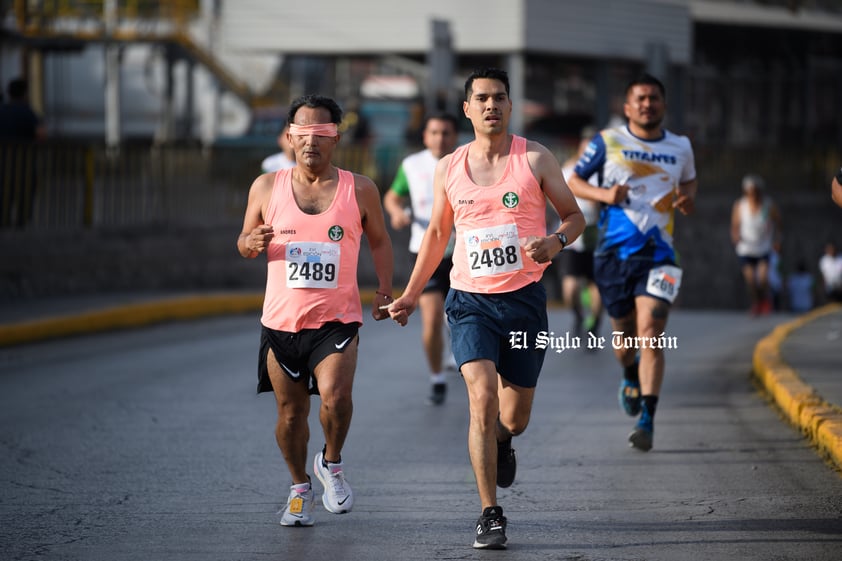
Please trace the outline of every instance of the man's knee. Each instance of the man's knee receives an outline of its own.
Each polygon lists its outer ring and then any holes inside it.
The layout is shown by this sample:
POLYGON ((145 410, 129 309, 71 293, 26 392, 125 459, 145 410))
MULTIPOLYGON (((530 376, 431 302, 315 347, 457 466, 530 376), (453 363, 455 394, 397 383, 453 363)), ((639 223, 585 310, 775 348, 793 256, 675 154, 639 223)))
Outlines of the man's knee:
POLYGON ((497 411, 499 407, 498 397, 495 389, 482 387, 474 390, 470 394, 472 408, 482 412, 483 416, 487 416, 496 417, 497 411))
POLYGON ((296 430, 303 423, 307 423, 309 412, 309 402, 298 402, 290 400, 278 401, 278 413, 277 426, 279 430, 296 430))
POLYGON ((526 429, 528 425, 530 417, 529 413, 521 411, 503 412, 501 411, 499 419, 500 427, 504 437, 508 433, 512 436, 517 436, 523 433, 526 429))
POLYGON ((499 401, 496 392, 487 388, 475 389, 471 390, 469 395, 471 424, 480 429, 483 433, 487 430, 494 430, 496 426, 499 410, 499 401))
POLYGON ((352 393, 350 384, 338 383, 334 384, 330 383, 323 385, 319 383, 319 391, 321 400, 322 408, 331 411, 339 413, 343 412, 352 407, 352 393))

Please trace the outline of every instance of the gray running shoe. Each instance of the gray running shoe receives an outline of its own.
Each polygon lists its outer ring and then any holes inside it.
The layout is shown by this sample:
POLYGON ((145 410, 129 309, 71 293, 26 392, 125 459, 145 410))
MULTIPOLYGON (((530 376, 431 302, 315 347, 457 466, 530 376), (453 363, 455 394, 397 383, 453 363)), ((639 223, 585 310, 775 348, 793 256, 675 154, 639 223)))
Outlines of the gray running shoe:
POLYGON ((324 487, 324 491, 322 497, 322 501, 326 509, 332 513, 339 514, 350 512, 353 506, 353 493, 349 484, 345 479, 344 472, 344 463, 329 463, 326 468, 323 462, 323 452, 319 452, 315 457, 313 466, 315 474, 324 487))

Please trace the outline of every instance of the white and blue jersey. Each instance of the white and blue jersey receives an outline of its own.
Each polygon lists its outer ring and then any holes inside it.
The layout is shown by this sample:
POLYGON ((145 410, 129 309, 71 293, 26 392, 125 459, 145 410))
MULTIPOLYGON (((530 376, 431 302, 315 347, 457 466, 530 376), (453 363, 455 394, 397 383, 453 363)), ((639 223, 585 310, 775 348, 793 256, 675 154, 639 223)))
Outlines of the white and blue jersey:
POLYGON ((629 188, 627 200, 619 205, 607 205, 602 209, 599 222, 600 237, 595 255, 614 252, 622 261, 639 251, 651 241, 655 244, 654 262, 674 260, 673 240, 674 210, 672 205, 678 184, 694 180, 696 176, 694 157, 689 139, 666 131, 659 140, 646 140, 634 136, 625 126, 604 130, 594 137, 577 163, 574 171, 579 177, 587 179, 596 174, 599 179, 598 185, 603 188, 609 188, 616 184, 628 184, 629 188))

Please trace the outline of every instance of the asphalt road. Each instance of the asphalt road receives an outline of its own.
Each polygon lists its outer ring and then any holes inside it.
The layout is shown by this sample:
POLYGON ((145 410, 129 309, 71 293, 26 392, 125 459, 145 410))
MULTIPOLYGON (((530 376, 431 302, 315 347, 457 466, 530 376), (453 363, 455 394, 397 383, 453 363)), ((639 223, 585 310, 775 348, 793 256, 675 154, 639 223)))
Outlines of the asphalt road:
MULTIPOLYGON (((447 402, 441 408, 424 404, 428 383, 420 346, 417 316, 403 330, 392 323, 368 320, 362 331, 353 425, 343 455, 356 500, 352 514, 334 515, 317 506, 314 528, 280 528, 275 514, 287 498, 289 477, 274 441, 274 399, 269 395, 255 395, 258 314, 183 322, 0 349, 0 558, 11 560, 334 560, 353 561, 456 559, 579 560, 837 560, 842 558, 842 480, 754 389, 749 376, 753 345, 779 321, 769 318, 751 319, 741 313, 677 311, 671 317, 667 335, 675 337, 679 348, 667 351, 667 378, 656 418, 655 449, 645 454, 627 448, 626 437, 633 424, 615 403, 619 370, 608 348, 591 352, 579 349, 548 353, 529 429, 514 441, 520 463, 517 481, 498 495, 509 519, 509 549, 498 553, 471 549, 479 506, 466 449, 467 405, 463 382, 453 373, 447 402)), ((563 337, 571 320, 566 310, 553 310, 549 328, 563 337)), ((313 407, 311 457, 323 443, 313 407)))

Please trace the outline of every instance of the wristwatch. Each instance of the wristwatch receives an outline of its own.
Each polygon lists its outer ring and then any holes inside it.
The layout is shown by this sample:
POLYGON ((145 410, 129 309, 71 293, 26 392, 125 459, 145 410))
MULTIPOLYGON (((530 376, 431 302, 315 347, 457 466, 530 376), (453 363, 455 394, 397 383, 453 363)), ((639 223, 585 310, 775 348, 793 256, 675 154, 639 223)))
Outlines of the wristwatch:
POLYGON ((560 251, 564 249, 567 245, 568 243, 568 239, 565 233, 561 232, 556 232, 555 235, 562 245, 562 247, 560 251))

